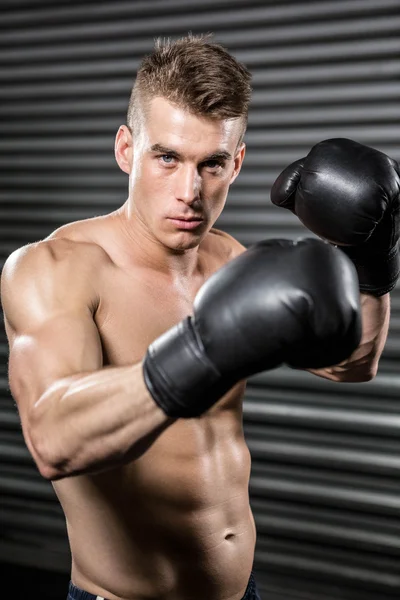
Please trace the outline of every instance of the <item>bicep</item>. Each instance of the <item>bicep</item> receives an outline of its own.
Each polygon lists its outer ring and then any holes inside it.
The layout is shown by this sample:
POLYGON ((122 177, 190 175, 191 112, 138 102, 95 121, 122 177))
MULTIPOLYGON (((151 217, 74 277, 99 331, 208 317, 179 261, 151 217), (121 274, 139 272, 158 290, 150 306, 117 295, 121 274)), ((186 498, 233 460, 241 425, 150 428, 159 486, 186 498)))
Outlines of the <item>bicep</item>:
POLYGON ((102 349, 98 331, 91 314, 67 312, 50 316, 39 326, 30 330, 20 332, 10 336, 10 345, 8 375, 10 391, 17 404, 22 422, 27 416, 29 410, 49 388, 56 385, 65 384, 79 374, 94 371, 102 367, 102 349))
POLYGON ((26 419, 30 409, 37 402, 44 392, 58 381, 85 372, 99 369, 102 365, 102 351, 99 333, 93 318, 92 308, 93 292, 88 284, 86 263, 71 256, 70 248, 59 243, 57 247, 40 246, 20 251, 7 260, 2 273, 1 290, 4 318, 9 346, 8 374, 10 391, 17 404, 22 420, 26 419), (55 256, 54 248, 59 252, 59 256, 55 256))

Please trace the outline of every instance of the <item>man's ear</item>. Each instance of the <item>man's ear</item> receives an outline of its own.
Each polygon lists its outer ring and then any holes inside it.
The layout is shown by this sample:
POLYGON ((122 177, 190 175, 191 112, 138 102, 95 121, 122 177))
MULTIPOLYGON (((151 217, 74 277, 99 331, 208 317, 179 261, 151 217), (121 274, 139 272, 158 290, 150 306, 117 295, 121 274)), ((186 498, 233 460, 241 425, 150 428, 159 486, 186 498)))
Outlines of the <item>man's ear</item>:
POLYGON ((231 179, 230 184, 232 184, 235 180, 239 173, 241 169, 245 154, 246 150, 246 145, 243 141, 238 149, 234 158, 234 168, 231 179))
POLYGON ((121 125, 118 130, 117 135, 116 133, 114 152, 116 161, 121 170, 126 173, 131 174, 133 155, 133 141, 132 134, 130 130, 127 125, 121 125))

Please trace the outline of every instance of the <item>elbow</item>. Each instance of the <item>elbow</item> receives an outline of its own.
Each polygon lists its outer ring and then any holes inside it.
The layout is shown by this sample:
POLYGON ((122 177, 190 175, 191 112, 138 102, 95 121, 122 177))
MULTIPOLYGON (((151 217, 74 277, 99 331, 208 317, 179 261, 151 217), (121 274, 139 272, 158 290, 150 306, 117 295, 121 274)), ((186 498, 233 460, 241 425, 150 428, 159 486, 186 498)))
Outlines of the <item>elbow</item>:
POLYGON ((352 383, 360 383, 369 382, 373 380, 376 376, 378 371, 378 364, 377 360, 372 362, 367 362, 363 364, 355 366, 344 371, 340 373, 338 381, 352 383))
POLYGON ((51 441, 51 437, 48 431, 44 430, 39 424, 34 422, 34 418, 31 418, 29 427, 24 432, 24 437, 29 451, 41 476, 45 479, 51 481, 65 477, 65 470, 60 467, 66 462, 59 454, 56 449, 60 447, 59 440, 51 441))
POLYGON ((370 371, 361 371, 363 372, 359 372, 351 374, 351 376, 346 379, 343 379, 343 382, 358 383, 360 383, 369 382, 373 380, 376 374, 370 371))
POLYGON ((25 431, 24 437, 27 447, 34 462, 38 471, 43 478, 50 481, 56 478, 56 471, 51 463, 47 458, 46 453, 44 449, 44 445, 41 440, 39 436, 35 435, 31 430, 28 435, 25 431))
POLYGON ((46 463, 42 462, 43 463, 36 463, 40 474, 43 478, 49 481, 53 481, 57 480, 61 478, 60 474, 50 465, 46 463))
POLYGON ((378 364, 372 363, 374 364, 369 365, 362 371, 361 376, 362 378, 359 380, 362 382, 367 382, 371 381, 376 377, 378 370, 378 364))
POLYGON ((378 371, 379 361, 379 357, 375 355, 372 355, 365 357, 364 361, 362 361, 356 369, 356 373, 358 374, 359 378, 359 382, 368 382, 372 380, 376 377, 378 371))
POLYGON ((54 481, 62 479, 72 474, 67 472, 67 469, 60 467, 60 461, 51 461, 47 456, 37 454, 36 463, 37 468, 41 476, 45 479, 49 481, 54 481))
POLYGON ((29 436, 29 440, 28 447, 38 470, 41 476, 45 479, 50 481, 55 480, 60 478, 60 471, 57 465, 57 461, 54 460, 54 454, 51 450, 49 442, 45 437, 38 432, 33 432, 31 429, 29 436))

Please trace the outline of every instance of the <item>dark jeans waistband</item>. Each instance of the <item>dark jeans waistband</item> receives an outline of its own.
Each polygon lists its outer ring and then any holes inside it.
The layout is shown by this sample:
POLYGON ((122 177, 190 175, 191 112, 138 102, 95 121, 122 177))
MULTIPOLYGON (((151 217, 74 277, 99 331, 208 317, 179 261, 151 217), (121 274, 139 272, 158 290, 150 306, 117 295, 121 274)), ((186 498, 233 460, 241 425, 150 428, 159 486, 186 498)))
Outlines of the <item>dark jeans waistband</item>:
MULTIPOLYGON (((81 589, 76 586, 70 580, 69 586, 67 600, 108 600, 106 599, 95 595, 81 589)), ((250 575, 249 581, 244 595, 242 600, 261 600, 257 588, 253 572, 253 570, 250 575)))
POLYGON ((79 588, 70 581, 69 584, 67 600, 107 600, 99 596, 97 596, 79 588))

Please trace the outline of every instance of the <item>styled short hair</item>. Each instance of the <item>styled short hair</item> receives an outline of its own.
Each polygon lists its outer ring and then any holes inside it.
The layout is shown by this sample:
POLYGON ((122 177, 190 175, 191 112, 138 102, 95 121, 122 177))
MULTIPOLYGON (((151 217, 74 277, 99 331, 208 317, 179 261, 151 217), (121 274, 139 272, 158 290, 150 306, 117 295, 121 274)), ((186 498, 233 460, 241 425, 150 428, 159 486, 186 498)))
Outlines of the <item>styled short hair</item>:
POLYGON ((242 122, 241 142, 247 127, 248 113, 251 96, 251 74, 247 68, 230 54, 227 49, 218 43, 211 41, 212 34, 194 35, 190 33, 186 36, 175 40, 156 38, 153 53, 145 56, 139 68, 131 94, 127 114, 127 124, 136 135, 139 131, 142 115, 146 115, 146 108, 153 97, 162 97, 179 107, 186 109, 196 115, 224 120, 240 118, 242 122))

